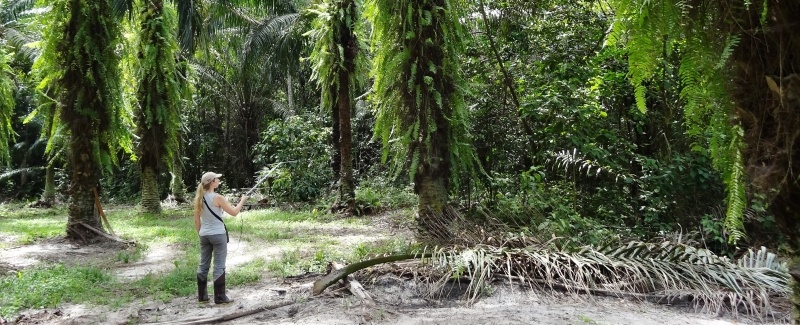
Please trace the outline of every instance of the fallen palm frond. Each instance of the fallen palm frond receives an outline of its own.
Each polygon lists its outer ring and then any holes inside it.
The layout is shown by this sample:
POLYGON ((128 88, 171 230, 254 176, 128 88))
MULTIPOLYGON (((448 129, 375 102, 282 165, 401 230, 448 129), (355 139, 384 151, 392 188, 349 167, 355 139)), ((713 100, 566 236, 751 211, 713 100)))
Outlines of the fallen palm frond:
POLYGON ((432 266, 443 270, 445 278, 467 277, 471 280, 467 289, 467 294, 471 300, 477 298, 486 284, 496 277, 516 280, 532 287, 564 290, 574 293, 595 293, 640 298, 670 303, 681 302, 693 304, 695 308, 714 311, 726 309, 735 314, 743 311, 748 314, 766 315, 772 312, 770 298, 785 297, 790 293, 788 285, 789 277, 784 265, 775 262, 775 256, 764 249, 755 252, 751 251, 737 262, 716 255, 710 251, 672 242, 653 243, 631 242, 623 246, 599 248, 585 247, 578 250, 560 250, 549 247, 503 248, 483 245, 465 249, 437 249, 427 261, 432 266))
MULTIPOLYGON (((422 250, 355 263, 318 281, 330 285, 348 274, 382 263, 407 259, 422 259, 422 267, 411 268, 414 275, 432 282, 428 293, 443 294, 451 280, 469 280, 464 294, 471 302, 479 297, 491 282, 499 279, 540 289, 567 291, 574 294, 591 294, 633 298, 664 304, 686 304, 705 311, 727 310, 734 314, 740 313, 765 316, 775 315, 775 303, 785 304, 791 292, 789 285, 790 275, 785 263, 779 261, 776 255, 763 248, 749 251, 737 260, 719 256, 708 250, 673 241, 650 242, 632 241, 623 244, 616 240, 603 247, 579 246, 568 239, 556 237, 544 240, 521 226, 525 220, 501 222, 489 212, 480 209, 468 217, 454 210, 432 222, 439 222, 452 236, 438 239, 438 246, 428 246, 422 250)), ((315 284, 315 293, 321 292, 325 288, 315 284)))

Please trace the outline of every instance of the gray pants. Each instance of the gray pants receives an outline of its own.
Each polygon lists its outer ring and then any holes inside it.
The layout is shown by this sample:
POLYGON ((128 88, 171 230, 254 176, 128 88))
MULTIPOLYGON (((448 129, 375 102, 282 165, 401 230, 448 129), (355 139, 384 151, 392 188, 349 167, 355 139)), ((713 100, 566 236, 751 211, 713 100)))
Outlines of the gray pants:
POLYGON ((226 234, 200 236, 200 248, 201 252, 200 263, 197 272, 202 279, 206 279, 210 266, 213 252, 214 268, 213 276, 215 280, 225 272, 225 268, 227 252, 227 238, 226 234))

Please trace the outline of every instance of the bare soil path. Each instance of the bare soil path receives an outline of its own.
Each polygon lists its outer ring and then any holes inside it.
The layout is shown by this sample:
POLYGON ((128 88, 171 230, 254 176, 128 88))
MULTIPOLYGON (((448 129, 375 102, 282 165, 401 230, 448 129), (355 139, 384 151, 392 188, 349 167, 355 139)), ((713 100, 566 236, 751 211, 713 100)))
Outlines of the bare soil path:
MULTIPOLYGON (((287 278, 276 277, 265 270, 261 281, 243 286, 229 288, 229 296, 236 300, 228 305, 198 304, 194 296, 174 298, 166 302, 155 300, 140 300, 119 308, 76 304, 65 304, 56 309, 27 310, 10 323, 25 324, 134 324, 178 322, 183 320, 214 317, 276 304, 289 300, 296 301, 293 305, 262 312, 226 322, 230 324, 639 324, 647 325, 682 324, 716 325, 743 324, 773 324, 782 322, 707 312, 695 312, 683 307, 673 307, 606 297, 564 295, 560 293, 530 290, 497 282, 493 284, 488 295, 472 305, 457 297, 457 292, 440 299, 426 298, 424 285, 390 274, 361 280, 375 301, 375 305, 362 304, 357 298, 331 287, 322 296, 310 297, 310 284, 322 275, 316 274, 287 278)), ((51 240, 34 244, 9 248, 0 252, 0 267, 4 272, 28 267, 44 261, 71 263, 111 263, 115 275, 124 279, 136 279, 147 274, 169 271, 174 259, 182 253, 178 246, 151 247, 139 261, 127 264, 114 262, 115 249, 101 247, 78 247, 56 240, 51 240)), ((395 222, 396 215, 386 214, 374 218, 367 224, 341 229, 336 222, 316 224, 299 223, 290 226, 292 231, 335 233, 340 250, 349 250, 360 243, 412 237, 411 231, 395 222)), ((313 247, 291 247, 271 245, 265 242, 239 241, 234 231, 231 240, 228 267, 232 268, 257 258, 276 259, 287 250, 305 250, 313 257, 313 247)))

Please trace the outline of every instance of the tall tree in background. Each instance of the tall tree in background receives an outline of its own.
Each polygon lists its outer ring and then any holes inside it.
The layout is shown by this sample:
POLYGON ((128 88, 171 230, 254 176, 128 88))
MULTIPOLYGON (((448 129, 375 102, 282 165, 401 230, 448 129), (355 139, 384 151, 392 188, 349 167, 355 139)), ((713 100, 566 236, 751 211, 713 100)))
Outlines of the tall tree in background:
POLYGON ((116 162, 114 153, 120 148, 131 149, 130 136, 125 125, 121 102, 119 79, 119 57, 115 52, 119 37, 119 27, 107 0, 54 0, 51 4, 51 9, 45 18, 46 23, 42 52, 35 65, 43 75, 43 87, 50 87, 57 102, 54 109, 69 133, 69 163, 71 170, 69 193, 71 200, 66 231, 68 238, 90 242, 103 237, 86 228, 84 224, 97 229, 102 229, 100 218, 95 217, 93 189, 97 187, 103 167, 116 162))
POLYGON ((371 0, 368 5, 367 14, 374 27, 373 41, 375 53, 372 75, 375 79, 373 99, 377 109, 376 134, 382 138, 384 147, 384 160, 387 156, 390 142, 401 153, 396 156, 400 164, 407 164, 415 192, 418 196, 418 232, 422 235, 448 239, 449 215, 448 211, 449 191, 457 171, 471 170, 474 163, 474 152, 469 142, 467 130, 467 113, 463 97, 464 85, 459 64, 465 38, 457 10, 451 0, 371 0))
MULTIPOLYGON (((42 22, 39 18, 39 11, 31 10, 37 1, 25 0, 0 1, 0 43, 0 53, 7 47, 13 50, 19 58, 20 54, 28 60, 34 62, 39 53, 39 48, 29 44, 41 41, 41 32, 42 22)), ((59 155, 65 146, 63 134, 58 132, 59 126, 58 119, 53 115, 54 109, 53 94, 46 94, 40 91, 36 96, 40 106, 32 112, 22 122, 28 124, 33 121, 35 117, 41 117, 35 124, 41 123, 40 141, 49 143, 46 148, 47 162, 44 188, 40 200, 47 206, 54 204, 56 195, 55 182, 55 167, 61 162, 63 155, 59 155), (49 141, 55 137, 59 137, 57 141, 49 141)), ((7 85, 0 86, 0 92, 8 91, 11 95, 17 85, 12 82, 7 85)), ((14 59, 14 55, 9 55, 7 59, 14 59)), ((5 71, 11 74, 11 69, 5 71)))
MULTIPOLYGON (((304 45, 302 33, 298 31, 296 23, 300 15, 293 1, 285 0, 254 1, 250 0, 224 1, 183 1, 178 1, 179 31, 181 46, 185 54, 195 56, 189 74, 197 81, 193 85, 197 95, 192 97, 197 101, 211 104, 215 108, 198 113, 202 127, 218 133, 214 138, 219 139, 221 149, 213 149, 223 158, 208 162, 204 165, 212 167, 216 164, 236 167, 226 175, 226 186, 243 187, 252 185, 252 178, 261 166, 256 166, 253 149, 260 135, 260 129, 267 120, 281 116, 290 115, 287 105, 276 100, 276 91, 282 90, 286 75, 292 67, 297 67, 301 55, 294 51, 304 45)), ((213 144, 207 139, 206 144, 200 145, 200 153, 213 144)), ((196 143, 186 143, 186 151, 191 150, 196 143)))
POLYGON ((311 56, 314 67, 312 78, 316 79, 322 91, 322 107, 326 110, 330 109, 332 113, 333 133, 333 140, 336 153, 334 157, 334 172, 338 176, 339 196, 333 208, 335 210, 343 209, 346 213, 352 215, 355 209, 355 194, 353 170, 351 113, 353 109, 353 95, 358 83, 358 79, 365 64, 359 53, 361 48, 356 32, 360 14, 355 0, 328 0, 311 10, 316 16, 314 30, 310 33, 316 45, 311 56))
POLYGON ((0 162, 6 162, 10 160, 8 146, 12 137, 13 133, 11 125, 11 118, 14 113, 14 96, 13 91, 15 87, 13 79, 13 72, 9 64, 11 60, 11 54, 6 52, 0 38, 0 162))
POLYGON ((14 73, 10 65, 14 54, 6 49, 10 42, 9 34, 19 34, 13 28, 15 24, 13 23, 17 18, 17 4, 9 2, 0 4, 0 163, 7 162, 10 160, 8 145, 13 138, 14 131, 12 129, 11 120, 14 114, 15 101, 14 100, 14 91, 15 87, 14 78, 14 73))
POLYGON ((175 35, 175 19, 162 0, 144 0, 141 7, 141 26, 138 50, 139 73, 137 94, 138 108, 136 115, 138 141, 137 148, 141 173, 141 192, 143 209, 157 214, 161 211, 157 178, 163 167, 171 163, 171 156, 177 145, 177 134, 180 123, 179 105, 180 95, 176 67, 176 57, 177 43, 175 35))
POLYGON ((744 235, 743 221, 746 202, 745 177, 749 178, 756 190, 766 194, 770 209, 788 241, 791 255, 790 270, 793 280, 793 304, 795 324, 800 324, 800 182, 797 177, 800 173, 800 118, 800 35, 795 31, 800 22, 800 2, 775 0, 753 3, 735 0, 717 1, 658 1, 619 0, 611 2, 618 19, 609 40, 623 42, 629 53, 631 82, 637 87, 636 98, 641 109, 645 108, 644 83, 652 77, 662 53, 680 49, 681 56, 680 73, 682 84, 681 98, 685 101, 685 114, 692 127, 690 132, 698 136, 710 136, 708 142, 714 163, 724 176, 728 193, 728 211, 725 223, 733 242, 744 235))

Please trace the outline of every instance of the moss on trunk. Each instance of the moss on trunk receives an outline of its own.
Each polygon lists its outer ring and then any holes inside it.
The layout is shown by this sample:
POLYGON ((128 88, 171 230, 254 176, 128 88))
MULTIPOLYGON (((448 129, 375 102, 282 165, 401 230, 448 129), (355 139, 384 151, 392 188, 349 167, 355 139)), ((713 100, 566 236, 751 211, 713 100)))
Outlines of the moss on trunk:
POLYGON ((52 164, 48 164, 46 171, 45 180, 45 185, 41 200, 46 203, 51 205, 55 203, 55 192, 56 194, 55 185, 55 169, 52 164))
POLYGON ((92 190, 99 183, 99 167, 92 154, 92 142, 86 137, 73 136, 70 141, 71 158, 70 161, 72 169, 71 180, 69 191, 71 198, 71 203, 68 209, 68 221, 66 230, 68 238, 84 242, 94 242, 103 237, 93 232, 80 224, 82 223, 98 229, 103 229, 101 221, 95 214, 94 194, 92 190))
POLYGON ((795 255, 792 259, 790 263, 790 272, 792 280, 790 286, 792 291, 791 300, 792 307, 793 313, 794 324, 800 324, 800 257, 796 252, 795 255))
POLYGON ((732 96, 736 104, 736 115, 744 130, 744 139, 747 145, 743 151, 747 176, 755 190, 766 194, 770 209, 791 250, 792 300, 795 324, 800 324, 800 236, 800 185, 796 178, 800 171, 800 165, 796 164, 800 156, 800 76, 800 55, 789 55, 800 52, 800 39, 796 30, 788 27, 800 25, 800 5, 795 1, 783 1, 771 0, 767 2, 769 17, 762 27, 760 17, 764 12, 762 6, 750 6, 737 13, 742 8, 737 5, 730 6, 734 17, 740 16, 744 18, 729 27, 742 38, 731 57, 733 78, 731 88, 732 96), (758 33, 739 33, 747 30, 758 30, 758 33))
POLYGON ((446 178, 438 175, 425 175, 419 178, 418 194, 419 198, 418 202, 417 227, 418 236, 422 238, 442 239, 446 239, 450 237, 450 233, 449 228, 452 216, 447 213, 448 193, 446 186, 447 182, 446 178))
POLYGON ((146 167, 142 170, 141 177, 141 192, 142 198, 141 205, 144 211, 157 214, 161 213, 160 201, 158 195, 159 191, 156 177, 156 173, 152 167, 146 167))

